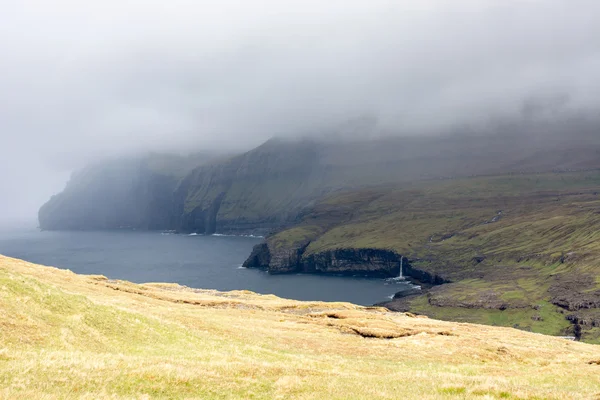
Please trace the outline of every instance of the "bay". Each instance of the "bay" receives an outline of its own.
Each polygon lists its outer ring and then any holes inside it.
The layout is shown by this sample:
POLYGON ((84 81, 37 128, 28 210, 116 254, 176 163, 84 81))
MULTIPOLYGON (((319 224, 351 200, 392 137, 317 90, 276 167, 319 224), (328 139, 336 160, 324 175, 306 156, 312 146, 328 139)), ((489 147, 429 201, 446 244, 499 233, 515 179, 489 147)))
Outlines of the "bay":
POLYGON ((117 231, 73 232, 42 232, 36 229, 0 227, 0 254, 36 263, 70 270, 82 274, 100 274, 112 279, 121 279, 138 283, 153 282, 172 282, 195 288, 214 289, 223 291, 243 289, 263 294, 274 294, 281 297, 302 300, 345 301, 363 305, 370 305, 387 300, 395 293, 409 287, 408 282, 360 277, 343 277, 300 274, 284 275, 271 275, 263 271, 245 269, 241 266, 255 245, 264 239, 252 237, 185 235, 155 232, 117 231))

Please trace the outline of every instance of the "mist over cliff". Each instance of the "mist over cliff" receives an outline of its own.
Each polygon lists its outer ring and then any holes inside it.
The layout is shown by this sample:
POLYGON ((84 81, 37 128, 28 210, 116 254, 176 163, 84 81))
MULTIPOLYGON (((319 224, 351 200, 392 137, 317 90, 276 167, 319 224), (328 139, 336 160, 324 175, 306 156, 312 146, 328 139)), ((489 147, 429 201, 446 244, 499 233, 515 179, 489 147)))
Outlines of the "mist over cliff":
POLYGON ((597 115, 600 87, 599 4, 591 0, 572 2, 561 0, 509 2, 491 0, 427 1, 296 1, 257 0, 245 2, 227 0, 218 2, 179 0, 169 2, 129 0, 76 3, 64 0, 42 1, 6 1, 0 14, 0 50, 4 56, 0 72, 0 139, 4 152, 0 160, 0 185, 8 195, 0 197, 0 216, 33 216, 39 204, 52 193, 60 191, 71 171, 103 158, 149 152, 188 154, 200 150, 242 153, 274 137, 287 137, 332 135, 362 139, 392 136, 431 136, 464 131, 480 134, 497 131, 500 124, 509 132, 512 121, 521 120, 549 125, 573 115, 597 115))
POLYGON ((128 228, 204 233, 267 233, 298 221, 306 208, 332 192, 387 185, 402 187, 420 181, 461 178, 482 175, 580 171, 600 168, 600 137, 597 122, 579 117, 574 121, 568 119, 547 125, 518 122, 497 127, 495 133, 458 133, 442 136, 386 137, 354 140, 335 138, 272 139, 249 151, 236 155, 212 158, 208 155, 189 157, 155 154, 142 157, 113 159, 90 166, 75 174, 63 192, 54 196, 40 209, 39 219, 42 229, 105 229, 128 228))

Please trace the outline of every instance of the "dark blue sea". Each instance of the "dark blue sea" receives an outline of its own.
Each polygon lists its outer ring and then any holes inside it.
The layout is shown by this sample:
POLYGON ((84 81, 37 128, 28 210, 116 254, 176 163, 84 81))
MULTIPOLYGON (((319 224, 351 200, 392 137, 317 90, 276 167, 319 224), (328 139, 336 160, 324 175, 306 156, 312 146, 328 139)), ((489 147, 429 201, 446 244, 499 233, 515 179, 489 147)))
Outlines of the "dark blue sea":
POLYGON ((409 284, 401 281, 352 277, 321 276, 296 274, 292 275, 271 275, 262 271, 245 269, 241 267, 254 245, 261 242, 262 238, 226 236, 193 236, 155 232, 117 231, 87 232, 43 232, 33 228, 0 226, 0 254, 42 264, 70 270, 83 274, 101 274, 113 279, 122 279, 138 283, 153 282, 173 282, 196 288, 226 290, 245 289, 264 294, 274 294, 281 297, 302 300, 346 301, 363 305, 370 305, 387 300, 396 292, 406 289, 409 284))

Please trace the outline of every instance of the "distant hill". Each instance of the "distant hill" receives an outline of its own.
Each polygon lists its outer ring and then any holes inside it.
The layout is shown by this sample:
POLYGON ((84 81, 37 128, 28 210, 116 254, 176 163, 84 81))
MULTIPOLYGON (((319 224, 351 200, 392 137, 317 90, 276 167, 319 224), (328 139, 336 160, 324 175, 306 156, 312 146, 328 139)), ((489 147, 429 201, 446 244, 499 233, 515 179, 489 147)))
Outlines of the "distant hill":
POLYGON ((215 158, 204 153, 185 157, 166 154, 150 154, 143 156, 110 159, 90 165, 81 170, 74 172, 64 191, 52 197, 39 211, 39 223, 41 228, 47 230, 83 230, 132 228, 155 230, 168 229, 175 224, 173 193, 182 178, 199 165, 215 158))
POLYGON ((366 140, 299 139, 295 140, 273 139, 246 153, 219 160, 198 160, 166 156, 113 160, 91 166, 76 174, 63 192, 53 197, 38 213, 41 229, 111 229, 125 227, 139 229, 164 229, 203 233, 228 232, 268 232, 295 222, 301 211, 325 195, 336 191, 385 184, 403 185, 407 182, 515 172, 565 171, 600 168, 600 141, 592 124, 579 123, 577 132, 569 132, 567 123, 546 127, 524 125, 495 127, 492 133, 459 133, 442 136, 388 137, 366 140))
POLYGON ((271 273, 305 273, 396 277, 400 273, 422 286, 422 292, 400 294, 386 305, 389 309, 416 312, 442 319, 511 326, 552 335, 576 335, 586 341, 600 343, 600 269, 599 227, 600 223, 600 126, 584 119, 546 124, 521 123, 500 125, 479 134, 463 132, 441 136, 385 137, 369 139, 273 139, 245 153, 217 159, 197 159, 157 156, 110 161, 94 165, 75 175, 63 193, 54 196, 38 213, 42 229, 156 229, 204 233, 267 233, 265 242, 255 247, 244 266, 264 269, 271 273))
POLYGON ((392 278, 402 275, 422 286, 420 291, 400 293, 396 299, 385 304, 390 309, 415 312, 442 319, 518 327, 525 330, 556 335, 574 335, 577 329, 583 340, 600 344, 600 269, 600 170, 587 171, 511 174, 415 182, 402 187, 384 186, 333 193, 307 209, 297 223, 266 238, 265 242, 256 247, 244 266, 264 269, 272 273, 311 273, 335 275, 363 275, 392 278))

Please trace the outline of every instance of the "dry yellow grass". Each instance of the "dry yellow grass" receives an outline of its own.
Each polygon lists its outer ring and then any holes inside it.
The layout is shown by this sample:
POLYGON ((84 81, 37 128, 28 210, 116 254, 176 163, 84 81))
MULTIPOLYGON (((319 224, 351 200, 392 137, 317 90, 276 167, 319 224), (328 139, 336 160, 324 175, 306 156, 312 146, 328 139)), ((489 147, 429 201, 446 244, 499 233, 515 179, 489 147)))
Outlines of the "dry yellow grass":
POLYGON ((225 293, 187 288, 171 284, 137 284, 109 280, 100 276, 85 276, 0 256, 0 397, 9 399, 96 398, 134 399, 151 398, 362 399, 385 398, 434 399, 442 398, 583 399, 600 398, 600 347, 512 329, 439 321, 344 303, 302 302, 241 291, 225 293))

